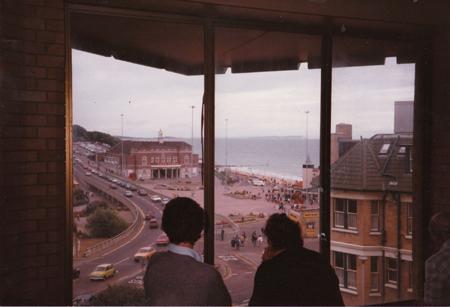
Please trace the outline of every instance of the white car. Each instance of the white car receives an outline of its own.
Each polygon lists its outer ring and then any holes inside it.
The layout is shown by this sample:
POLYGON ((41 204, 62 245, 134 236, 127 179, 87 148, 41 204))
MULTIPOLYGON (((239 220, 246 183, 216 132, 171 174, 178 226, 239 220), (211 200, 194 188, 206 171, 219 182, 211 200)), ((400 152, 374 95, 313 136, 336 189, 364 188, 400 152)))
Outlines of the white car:
POLYGON ((124 192, 124 195, 127 197, 132 197, 133 195, 133 193, 131 191, 127 190, 124 192))
POLYGON ((158 203, 156 202, 161 202, 162 198, 157 195, 152 195, 150 198, 152 201, 158 203))

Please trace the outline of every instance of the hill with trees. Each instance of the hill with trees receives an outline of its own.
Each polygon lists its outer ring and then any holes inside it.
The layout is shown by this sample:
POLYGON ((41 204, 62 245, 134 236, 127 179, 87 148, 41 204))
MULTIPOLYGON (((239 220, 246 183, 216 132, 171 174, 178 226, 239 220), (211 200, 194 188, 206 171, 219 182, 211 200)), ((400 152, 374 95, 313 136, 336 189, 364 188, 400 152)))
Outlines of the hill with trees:
POLYGON ((73 141, 84 141, 104 143, 110 145, 111 147, 115 145, 120 142, 119 138, 118 138, 106 133, 97 131, 88 131, 83 127, 79 125, 73 125, 73 141))

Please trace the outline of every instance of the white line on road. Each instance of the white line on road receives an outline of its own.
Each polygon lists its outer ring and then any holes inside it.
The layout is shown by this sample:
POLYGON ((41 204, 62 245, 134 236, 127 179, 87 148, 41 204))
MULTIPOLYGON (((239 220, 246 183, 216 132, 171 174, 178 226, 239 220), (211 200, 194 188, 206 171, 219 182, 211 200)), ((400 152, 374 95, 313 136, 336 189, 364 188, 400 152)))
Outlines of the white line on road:
POLYGON ((130 259, 130 257, 126 257, 128 258, 125 258, 113 264, 117 265, 130 259))

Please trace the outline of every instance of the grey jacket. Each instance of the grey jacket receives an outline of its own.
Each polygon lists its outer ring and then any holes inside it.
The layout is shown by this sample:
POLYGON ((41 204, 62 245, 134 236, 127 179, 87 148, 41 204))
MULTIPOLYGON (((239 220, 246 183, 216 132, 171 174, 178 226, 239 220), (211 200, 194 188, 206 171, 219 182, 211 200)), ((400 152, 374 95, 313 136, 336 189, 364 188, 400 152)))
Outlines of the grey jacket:
POLYGON ((168 305, 203 306, 210 305, 214 306, 223 305, 231 306, 231 298, 220 274, 215 268, 207 264, 201 263, 191 257, 177 254, 170 252, 161 252, 154 255, 150 258, 144 278, 144 285, 145 293, 151 305, 168 305))

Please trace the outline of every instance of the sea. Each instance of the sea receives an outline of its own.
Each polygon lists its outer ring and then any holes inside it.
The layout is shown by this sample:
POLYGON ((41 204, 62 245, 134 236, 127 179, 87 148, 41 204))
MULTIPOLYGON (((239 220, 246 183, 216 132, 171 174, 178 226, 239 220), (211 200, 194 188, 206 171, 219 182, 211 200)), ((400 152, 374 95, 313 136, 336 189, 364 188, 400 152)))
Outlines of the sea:
MULTIPOLYGON (((309 155, 310 161, 318 168, 320 156, 320 140, 316 139, 308 139, 308 153, 306 150, 306 139, 302 137, 292 136, 275 136, 273 137, 223 138, 218 138, 215 142, 215 164, 218 166, 227 166, 235 170, 242 171, 253 174, 295 180, 300 180, 302 177, 302 165, 305 163, 307 154, 309 155)), ((194 153, 198 153, 201 158, 201 150, 200 139, 194 139, 194 153)), ((191 139, 185 139, 186 142, 191 143, 191 139)))

